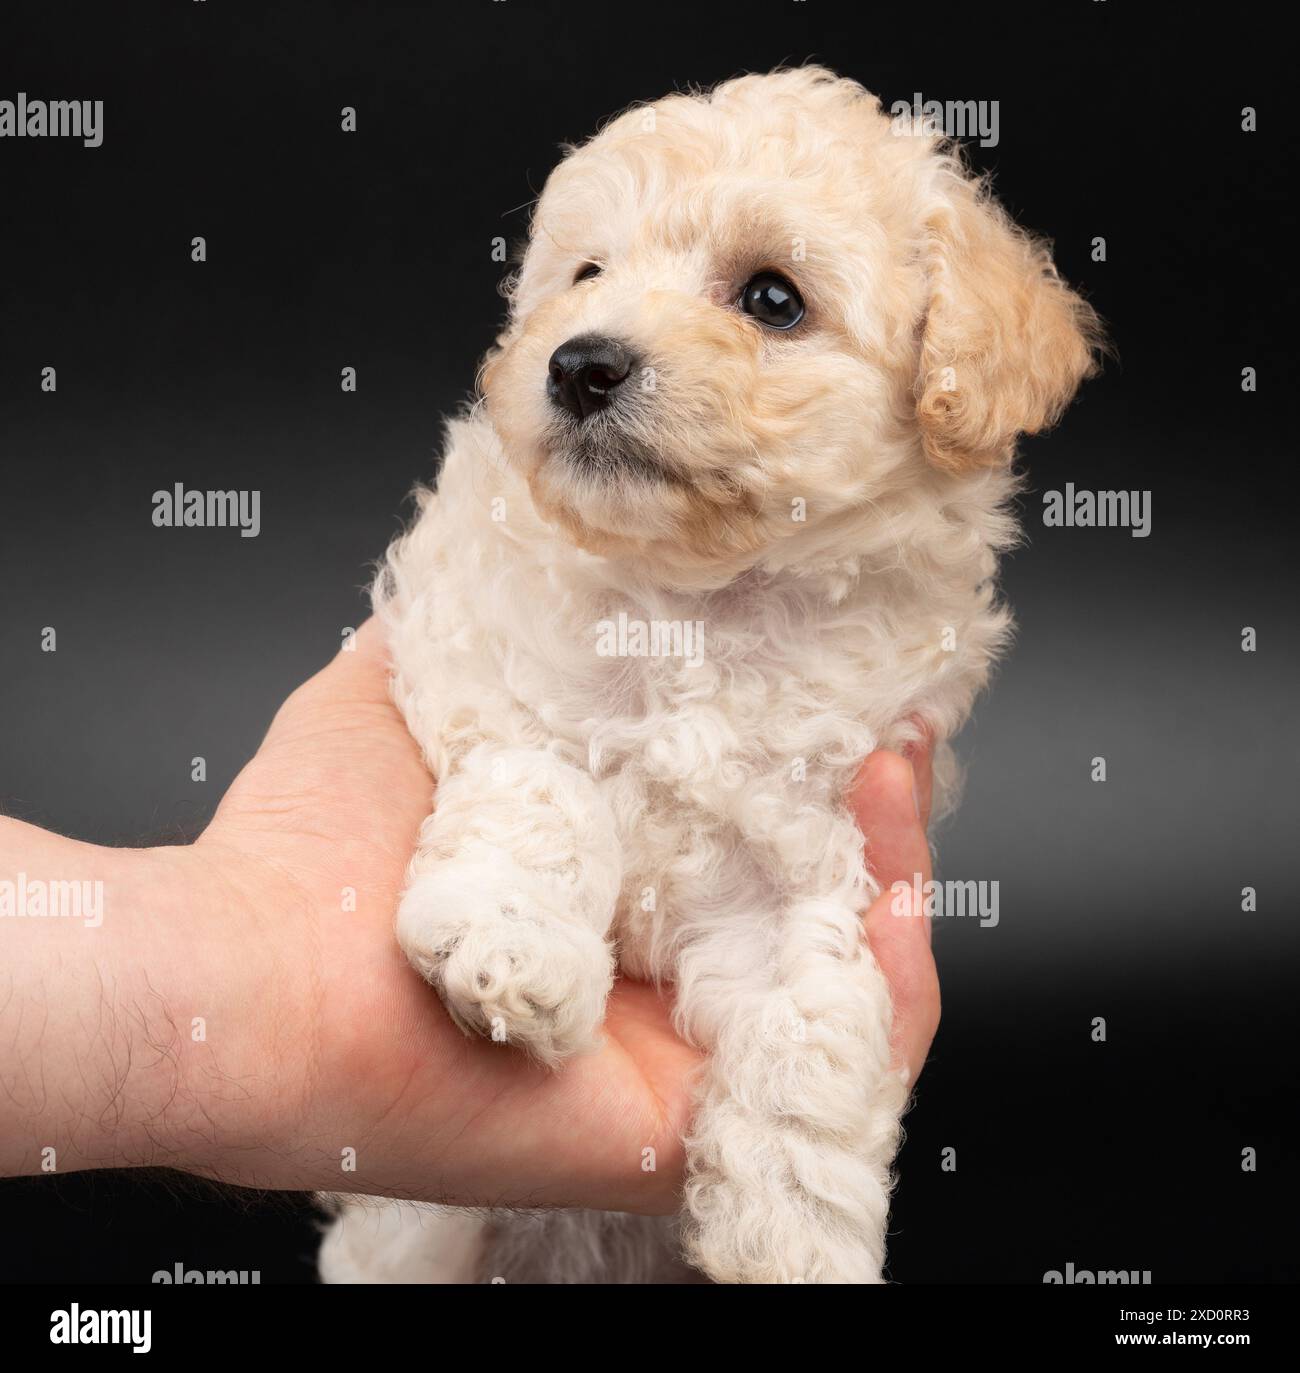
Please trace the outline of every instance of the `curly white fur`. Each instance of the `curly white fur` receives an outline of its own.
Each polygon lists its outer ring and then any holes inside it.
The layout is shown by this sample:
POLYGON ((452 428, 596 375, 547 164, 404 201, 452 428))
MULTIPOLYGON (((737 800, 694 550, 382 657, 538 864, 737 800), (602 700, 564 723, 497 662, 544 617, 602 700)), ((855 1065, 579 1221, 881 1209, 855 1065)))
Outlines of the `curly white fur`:
POLYGON ((876 1282, 882 1277, 890 1172, 907 1087, 891 1065, 889 991, 861 935, 861 913, 877 890, 843 796, 864 756, 929 730, 940 743, 939 789, 952 779, 945 741, 964 719, 1010 629, 994 588, 997 554, 1012 541, 1010 460, 1016 435, 1052 421, 1089 369, 1095 320, 1057 278, 1044 249, 1016 230, 938 141, 895 135, 872 96, 816 68, 743 79, 627 112, 560 165, 540 200, 507 327, 483 372, 485 403, 450 425, 441 481, 387 557, 374 597, 391 645, 395 695, 440 784, 397 921, 400 943, 464 1030, 494 1036, 553 1065, 596 1042, 616 956, 628 974, 675 984, 678 1028, 709 1055, 688 1146, 689 1172, 680 1224, 594 1215, 473 1219, 396 1204, 344 1208, 321 1257, 326 1278, 452 1281, 516 1273, 560 1280, 646 1280, 702 1273, 720 1282, 876 1282), (551 351, 584 331, 615 336, 637 352, 642 384, 581 434, 558 423, 544 386, 551 351), (623 614, 630 621, 702 624, 701 657, 601 655, 599 627, 623 614), (806 321, 780 336, 735 309, 737 290, 758 270, 781 270, 806 298, 806 321), (574 284, 586 261, 602 274, 574 284))

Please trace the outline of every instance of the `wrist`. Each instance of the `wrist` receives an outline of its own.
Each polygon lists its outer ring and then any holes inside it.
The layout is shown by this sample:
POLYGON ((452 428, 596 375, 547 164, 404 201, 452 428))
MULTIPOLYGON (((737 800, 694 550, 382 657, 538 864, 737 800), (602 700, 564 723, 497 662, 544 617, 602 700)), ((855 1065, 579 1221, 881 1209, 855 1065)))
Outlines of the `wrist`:
POLYGON ((224 885, 195 848, 115 849, 77 843, 13 821, 2 821, 0 833, 0 900, 7 898, 7 918, 0 919, 0 1075, 10 1090, 0 1102, 0 1173, 15 1174, 162 1165, 220 1177, 234 1158, 257 1155, 270 1085, 254 1036, 260 972, 249 951, 248 915, 231 911, 224 885))
POLYGON ((150 1090, 145 1108, 137 1110, 136 1087, 144 1081, 163 1083, 165 1052, 142 1053, 144 1040, 158 1040, 151 1008, 141 997, 137 979, 121 967, 123 897, 134 885, 146 862, 141 854, 78 843, 14 821, 0 821, 0 963, 6 973, 0 1017, 0 1061, 9 1090, 3 1105, 2 1159, 4 1174, 66 1171, 152 1162, 143 1131, 164 1100, 162 1090, 150 1090))

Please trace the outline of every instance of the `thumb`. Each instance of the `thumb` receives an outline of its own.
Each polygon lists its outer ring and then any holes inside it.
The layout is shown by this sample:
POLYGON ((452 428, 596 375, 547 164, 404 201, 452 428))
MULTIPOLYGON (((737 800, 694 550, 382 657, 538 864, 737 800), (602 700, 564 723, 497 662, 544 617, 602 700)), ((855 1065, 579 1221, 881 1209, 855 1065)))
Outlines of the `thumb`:
POLYGON ((917 886, 930 880, 931 864, 929 848, 914 795, 915 785, 912 763, 896 754, 881 750, 867 758, 850 803, 866 840, 868 863, 882 890, 866 914, 865 930, 869 945, 889 985, 894 1013, 893 1036, 895 1064, 909 1068, 909 1083, 919 1075, 940 1021, 939 979, 930 943, 930 921, 922 915, 917 886))

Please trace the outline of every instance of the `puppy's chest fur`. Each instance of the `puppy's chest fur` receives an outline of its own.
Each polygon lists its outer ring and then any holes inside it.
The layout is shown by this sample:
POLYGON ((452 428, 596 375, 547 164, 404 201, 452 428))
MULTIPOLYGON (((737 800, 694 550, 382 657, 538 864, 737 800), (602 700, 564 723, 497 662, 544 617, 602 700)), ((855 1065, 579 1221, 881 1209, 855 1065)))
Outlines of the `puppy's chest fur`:
POLYGON ((897 738, 897 723, 908 715, 963 714, 985 671, 984 637, 998 616, 973 569, 922 599, 890 572, 847 579, 751 573, 721 591, 674 593, 560 543, 537 519, 522 485, 490 463, 467 425, 419 519, 390 557, 388 595, 403 603, 393 620, 398 699, 437 776, 446 776, 469 751, 484 743, 547 749, 596 780, 616 821, 623 879, 613 931, 629 972, 670 976, 683 943, 721 911, 751 910, 756 918, 774 902, 863 884, 846 855, 860 843, 841 800, 864 756, 897 738))

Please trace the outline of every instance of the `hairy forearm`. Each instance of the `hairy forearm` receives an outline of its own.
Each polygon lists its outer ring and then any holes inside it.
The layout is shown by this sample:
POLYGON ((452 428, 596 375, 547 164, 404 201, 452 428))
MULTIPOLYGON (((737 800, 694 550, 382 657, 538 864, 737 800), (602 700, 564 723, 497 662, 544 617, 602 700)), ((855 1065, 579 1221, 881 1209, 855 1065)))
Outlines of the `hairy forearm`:
POLYGON ((258 1083, 246 1072, 248 1033, 233 962, 214 911, 206 910, 200 863, 191 849, 110 849, 79 843, 12 820, 0 822, 0 1176, 106 1167, 167 1166, 212 1173, 226 1155, 247 1146, 258 1083))

